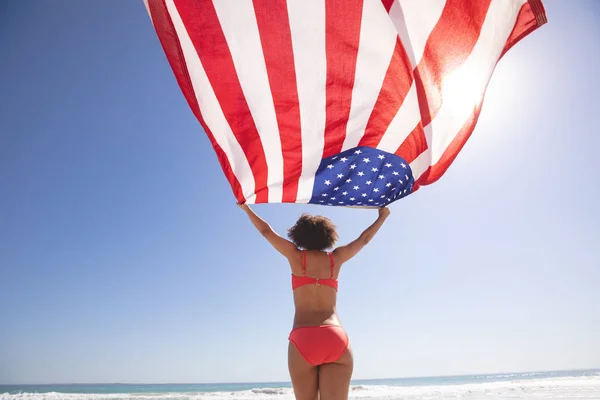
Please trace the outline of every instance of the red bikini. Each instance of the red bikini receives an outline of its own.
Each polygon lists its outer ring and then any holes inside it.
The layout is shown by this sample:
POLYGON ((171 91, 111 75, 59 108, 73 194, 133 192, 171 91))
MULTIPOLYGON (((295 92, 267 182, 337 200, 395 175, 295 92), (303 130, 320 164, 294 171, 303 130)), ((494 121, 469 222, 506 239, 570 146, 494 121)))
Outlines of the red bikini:
MULTIPOLYGON (((290 332, 289 339, 294 345, 300 353, 311 365, 316 366, 337 361, 345 352, 348 346, 348 338, 344 329, 340 326, 328 325, 322 325, 318 326, 307 326, 295 328, 290 332)), ((303 275, 299 276, 292 274, 292 286, 293 290, 301 286, 309 284, 313 284, 317 286, 325 285, 334 288, 337 292, 338 286, 338 282, 334 277, 334 262, 332 253, 328 253, 330 259, 331 273, 330 278, 316 278, 306 276, 306 252, 303 250, 303 275)))
POLYGON ((334 288, 337 292, 338 288, 338 281, 333 278, 334 274, 334 262, 332 253, 328 253, 330 260, 331 274, 330 278, 318 278, 310 277, 306 276, 306 251, 303 251, 303 275, 299 276, 292 274, 292 289, 294 290, 299 287, 304 285, 311 284, 315 284, 316 286, 325 285, 334 288))

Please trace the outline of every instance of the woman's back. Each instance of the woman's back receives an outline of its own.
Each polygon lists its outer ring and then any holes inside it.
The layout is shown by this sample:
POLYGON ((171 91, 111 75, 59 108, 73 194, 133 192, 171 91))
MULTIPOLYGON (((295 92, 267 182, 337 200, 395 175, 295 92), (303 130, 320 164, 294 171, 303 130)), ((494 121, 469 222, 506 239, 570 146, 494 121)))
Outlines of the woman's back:
POLYGON ((325 324, 334 325, 341 325, 336 312, 336 304, 338 283, 337 278, 340 267, 336 267, 335 258, 332 253, 328 253, 321 251, 302 251, 299 258, 290 260, 290 264, 292 272, 292 288, 294 292, 294 302, 295 306, 294 327, 325 324))

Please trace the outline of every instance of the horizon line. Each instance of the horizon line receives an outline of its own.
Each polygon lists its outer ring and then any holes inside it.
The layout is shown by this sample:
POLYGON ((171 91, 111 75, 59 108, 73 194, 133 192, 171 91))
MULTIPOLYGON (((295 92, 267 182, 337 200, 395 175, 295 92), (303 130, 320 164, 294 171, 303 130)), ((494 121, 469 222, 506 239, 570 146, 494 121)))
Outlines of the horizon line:
MULTIPOLYGON (((0 386, 45 386, 78 385, 218 385, 251 384, 291 384, 291 381, 243 381, 233 382, 229 381, 215 382, 163 382, 159 383, 139 382, 92 382, 68 383, 64 382, 52 383, 0 383, 0 386)), ((502 375, 536 373, 542 374, 547 373, 575 372, 594 371, 600 371, 600 366, 598 367, 586 368, 548 370, 529 370, 505 372, 483 373, 470 373, 441 375, 421 376, 388 377, 382 378, 356 378, 351 380, 351 382, 356 381, 400 380, 401 379, 420 379, 443 378, 452 378, 469 377, 491 375, 502 375)))

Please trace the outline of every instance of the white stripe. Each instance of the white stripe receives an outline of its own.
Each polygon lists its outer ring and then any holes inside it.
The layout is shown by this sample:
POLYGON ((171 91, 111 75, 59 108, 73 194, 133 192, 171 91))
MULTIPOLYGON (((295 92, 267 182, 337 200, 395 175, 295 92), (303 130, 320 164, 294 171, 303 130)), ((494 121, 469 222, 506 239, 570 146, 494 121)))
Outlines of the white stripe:
POLYGON ((442 95, 443 103, 437 115, 431 123, 432 134, 431 148, 431 164, 437 163, 468 119, 473 115, 475 106, 480 101, 493 72, 499 57, 514 26, 520 8, 516 2, 508 2, 504 0, 492 0, 478 40, 469 56, 463 65, 444 79, 442 87, 442 95))
POLYGON ((343 151, 356 146, 364 135, 366 127, 380 92, 395 49, 397 38, 397 32, 381 2, 377 1, 365 1, 363 7, 359 47, 357 58, 355 81, 352 96, 352 101, 345 140, 343 146, 343 151))
POLYGON ((446 0, 396 0, 393 4, 390 10, 390 17, 396 27, 398 33, 410 60, 413 68, 417 66, 423 55, 425 47, 431 33, 435 27, 442 14, 446 0))
POLYGON ((421 118, 416 87, 413 82, 404 100, 402 105, 392 120, 381 140, 377 148, 391 153, 395 153, 403 142, 407 138, 417 125, 421 118))
POLYGON ((268 171, 267 185, 269 189, 268 201, 273 203, 282 202, 283 164, 283 157, 275 108, 268 78, 267 70, 255 13, 251 0, 231 0, 213 2, 234 63, 237 74, 245 97, 258 131, 265 154, 268 171))
POLYGON ((410 165, 413 175, 415 182, 419 179, 424 172, 428 169, 431 164, 431 151, 423 151, 410 165))
POLYGON ((289 0, 287 2, 295 64, 299 102, 302 142, 302 171, 299 181, 297 203, 306 203, 311 199, 314 185, 314 177, 322 158, 324 143, 324 139, 326 99, 326 76, 327 78, 325 35, 325 0, 317 1, 303 1, 289 0))
POLYGON ((180 42, 188 71, 197 99, 201 113, 208 127, 212 132, 215 139, 226 155, 230 163, 234 174, 240 183, 245 198, 248 203, 252 203, 256 200, 254 196, 255 184, 253 174, 249 164, 224 115, 204 69, 175 5, 173 0, 166 0, 166 5, 180 42))

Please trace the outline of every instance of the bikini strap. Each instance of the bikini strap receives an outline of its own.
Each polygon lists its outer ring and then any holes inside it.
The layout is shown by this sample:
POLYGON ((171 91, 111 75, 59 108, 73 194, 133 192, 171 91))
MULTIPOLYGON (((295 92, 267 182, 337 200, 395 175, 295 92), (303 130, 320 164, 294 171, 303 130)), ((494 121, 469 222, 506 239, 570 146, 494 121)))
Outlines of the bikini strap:
POLYGON ((331 252, 327 253, 329 254, 331 270, 331 277, 333 280, 334 274, 334 260, 333 256, 331 252))
POLYGON ((306 276, 306 250, 304 250, 302 251, 303 255, 303 276, 306 276))

